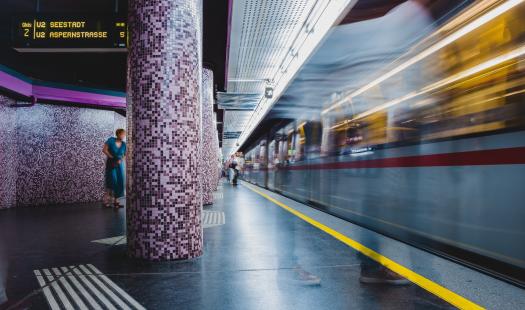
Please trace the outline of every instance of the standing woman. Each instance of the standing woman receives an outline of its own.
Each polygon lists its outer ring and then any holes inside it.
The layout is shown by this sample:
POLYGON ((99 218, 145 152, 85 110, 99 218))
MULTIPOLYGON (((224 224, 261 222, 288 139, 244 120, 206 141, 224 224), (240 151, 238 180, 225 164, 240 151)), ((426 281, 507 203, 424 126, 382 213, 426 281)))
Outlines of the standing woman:
POLYGON ((126 153, 126 144, 123 140, 125 139, 126 133, 124 129, 116 129, 116 137, 109 138, 104 145, 103 149, 103 153, 107 156, 105 172, 105 187, 106 191, 104 199, 104 207, 111 207, 111 202, 116 209, 123 207, 119 204, 118 199, 124 196, 125 180, 124 157, 126 153))

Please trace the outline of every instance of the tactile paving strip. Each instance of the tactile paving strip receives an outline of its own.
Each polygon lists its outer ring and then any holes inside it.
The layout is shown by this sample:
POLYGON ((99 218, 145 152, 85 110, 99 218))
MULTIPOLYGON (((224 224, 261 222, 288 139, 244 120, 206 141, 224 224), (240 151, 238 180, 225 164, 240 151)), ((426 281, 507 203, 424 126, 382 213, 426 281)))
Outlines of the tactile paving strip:
POLYGON ((225 216, 224 212, 220 211, 203 211, 203 218, 202 223, 203 221, 203 227, 206 228, 223 225, 225 224, 225 216))
POLYGON ((79 309, 83 310, 94 309, 130 309, 145 310, 145 308, 95 267, 90 264, 84 265, 34 270, 35 275, 50 309, 54 310, 65 309, 79 309))

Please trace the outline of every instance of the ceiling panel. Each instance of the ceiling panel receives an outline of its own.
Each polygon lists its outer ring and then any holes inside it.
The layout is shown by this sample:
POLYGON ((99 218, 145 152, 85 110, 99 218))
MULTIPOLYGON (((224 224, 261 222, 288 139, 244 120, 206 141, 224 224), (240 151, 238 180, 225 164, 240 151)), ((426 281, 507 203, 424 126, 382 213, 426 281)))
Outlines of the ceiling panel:
POLYGON ((312 0, 236 0, 233 5, 232 12, 232 24, 230 38, 227 91, 239 93, 263 93, 266 82, 264 80, 273 77, 289 47, 289 39, 296 36, 309 12, 316 1, 312 0))
MULTIPOLYGON (((306 19, 317 0, 234 0, 231 15, 230 40, 228 55, 226 89, 233 97, 223 94, 224 102, 245 108, 249 107, 254 108, 263 96, 266 87, 279 69, 282 61, 289 51, 291 39, 296 37, 303 26, 306 19), (242 103, 244 97, 246 102, 242 103)), ((248 111, 226 111, 224 120, 223 153, 227 155, 235 143, 236 139, 232 139, 238 132, 242 132, 252 112, 248 111)))
POLYGON ((249 118, 252 112, 249 110, 226 110, 224 113, 224 127, 222 139, 222 148, 224 159, 230 152, 235 146, 236 141, 249 118))

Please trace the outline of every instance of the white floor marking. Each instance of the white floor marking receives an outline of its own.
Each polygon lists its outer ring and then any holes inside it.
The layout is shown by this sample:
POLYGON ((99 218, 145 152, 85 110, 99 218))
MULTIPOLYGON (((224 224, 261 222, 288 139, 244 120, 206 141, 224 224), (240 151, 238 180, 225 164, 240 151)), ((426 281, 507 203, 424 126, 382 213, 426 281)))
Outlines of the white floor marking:
POLYGON ((80 293, 87 301, 93 309, 98 310, 102 310, 102 309, 89 293, 86 290, 77 280, 71 271, 66 267, 61 267, 62 271, 66 274, 68 278, 73 284, 80 293))
POLYGON ((117 296, 113 293, 113 291, 105 285, 99 280, 97 275, 93 275, 95 274, 83 265, 80 265, 81 270, 86 274, 89 275, 90 279, 107 295, 118 305, 123 309, 127 310, 131 310, 131 308, 123 301, 117 296))
POLYGON ((73 310, 74 309, 68 298, 66 296, 63 291, 60 287, 58 283, 54 278, 50 271, 47 269, 43 269, 42 271, 46 276, 48 281, 51 282, 51 285, 54 290, 54 291, 59 298, 59 300, 65 308, 65 309, 69 310, 73 310))
POLYGON ((203 228, 207 228, 217 226, 224 225, 225 223, 225 216, 224 212, 220 211, 212 211, 204 210, 202 213, 202 218, 203 228))
POLYGON ((65 289, 67 293, 71 296, 73 300, 76 305, 76 309, 86 310, 88 309, 87 307, 78 295, 70 285, 67 281, 67 278, 62 276, 61 271, 57 268, 52 268, 53 273, 54 272, 55 276, 57 276, 60 282, 65 289))
POLYGON ((71 309, 88 310, 92 309, 97 310, 108 309, 113 310, 144 310, 146 309, 92 264, 84 265, 34 270, 34 273, 51 310, 71 309))
POLYGON ((99 239, 91 241, 91 242, 96 243, 111 245, 120 245, 125 244, 127 243, 126 236, 124 235, 119 235, 121 236, 117 236, 108 238, 99 239))
POLYGON ((78 268, 73 266, 70 266, 71 269, 73 269, 74 273, 80 278, 81 282, 85 284, 90 291, 94 294, 96 298, 102 302, 107 309, 115 310, 116 309, 106 297, 88 280, 86 276, 82 274, 78 268))
POLYGON ((39 270, 35 270, 34 272, 36 276, 38 282, 41 287, 43 287, 43 292, 49 305, 52 310, 60 310, 60 308, 58 304, 52 294, 44 279, 39 270))
POLYGON ((119 287, 106 276, 102 273, 94 266, 91 264, 87 264, 88 267, 97 275, 104 281, 114 290, 118 293, 137 309, 142 310, 147 310, 142 306, 136 301, 128 294, 119 287))

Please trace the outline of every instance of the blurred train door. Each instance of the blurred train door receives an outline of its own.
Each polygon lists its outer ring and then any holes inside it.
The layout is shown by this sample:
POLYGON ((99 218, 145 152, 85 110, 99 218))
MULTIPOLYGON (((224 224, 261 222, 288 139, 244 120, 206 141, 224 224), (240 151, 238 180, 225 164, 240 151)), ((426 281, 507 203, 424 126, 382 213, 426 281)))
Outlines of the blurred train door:
POLYGON ((308 121, 304 126, 304 151, 305 155, 304 157, 306 169, 304 170, 306 183, 305 185, 306 191, 306 200, 310 203, 318 204, 319 199, 322 192, 321 186, 323 186, 322 177, 324 173, 322 169, 312 169, 312 165, 318 165, 322 162, 321 153, 321 142, 323 134, 322 123, 316 120, 314 121, 308 121))
POLYGON ((260 172, 258 180, 258 184, 264 188, 268 188, 268 138, 266 137, 261 140, 259 152, 260 152, 260 172))

